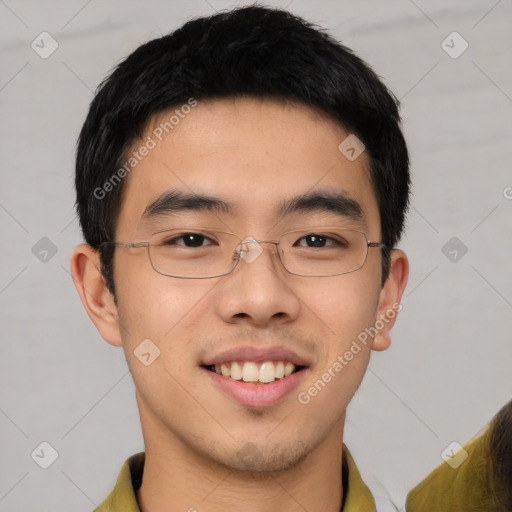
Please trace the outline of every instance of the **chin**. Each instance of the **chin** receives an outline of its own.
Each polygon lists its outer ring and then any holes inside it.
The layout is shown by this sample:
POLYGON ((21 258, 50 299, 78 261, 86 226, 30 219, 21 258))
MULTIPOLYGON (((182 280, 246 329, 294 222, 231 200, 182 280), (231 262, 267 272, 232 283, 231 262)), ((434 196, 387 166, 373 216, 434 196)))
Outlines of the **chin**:
POLYGON ((234 471, 252 480, 269 478, 275 473, 279 473, 293 468, 300 464, 309 455, 310 451, 302 442, 298 442, 296 446, 283 446, 283 444, 277 444, 271 445, 266 441, 260 445, 250 442, 245 443, 240 449, 227 455, 227 450, 221 454, 217 452, 209 452, 208 457, 231 471, 234 471))

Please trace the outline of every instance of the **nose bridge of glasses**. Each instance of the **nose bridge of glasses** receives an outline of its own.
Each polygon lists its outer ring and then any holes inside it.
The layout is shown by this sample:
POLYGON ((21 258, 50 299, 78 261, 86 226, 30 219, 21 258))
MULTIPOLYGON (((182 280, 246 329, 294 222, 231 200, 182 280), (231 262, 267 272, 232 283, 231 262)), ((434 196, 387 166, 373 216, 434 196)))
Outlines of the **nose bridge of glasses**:
POLYGON ((247 237, 247 238, 239 243, 239 245, 243 245, 253 243, 262 244, 260 243, 265 243, 277 245, 280 243, 278 240, 263 240, 255 239, 252 237, 247 237))
MULTIPOLYGON (((259 240, 249 236, 238 244, 236 252, 239 258, 243 259, 247 263, 252 263, 263 253, 264 249, 263 244, 273 244, 276 248, 280 241, 274 240, 259 240)), ((272 251, 275 253, 276 251, 272 251)))

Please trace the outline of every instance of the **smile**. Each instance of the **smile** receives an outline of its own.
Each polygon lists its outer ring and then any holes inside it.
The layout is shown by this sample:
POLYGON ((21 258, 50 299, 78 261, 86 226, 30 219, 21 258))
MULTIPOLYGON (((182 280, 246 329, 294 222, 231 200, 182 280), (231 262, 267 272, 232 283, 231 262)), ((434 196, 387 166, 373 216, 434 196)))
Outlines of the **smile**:
POLYGON ((296 365, 288 361, 267 361, 260 363, 249 361, 232 361, 226 363, 211 365, 205 367, 209 370, 230 379, 247 383, 260 384, 268 384, 280 379, 287 377, 303 369, 303 366, 296 365))
POLYGON ((233 362, 201 367, 206 376, 210 378, 213 386, 226 396, 242 407, 254 409, 261 409, 276 406, 284 400, 292 391, 304 386, 303 381, 309 374, 309 366, 299 366, 283 361, 266 361, 262 363, 233 361, 233 362))

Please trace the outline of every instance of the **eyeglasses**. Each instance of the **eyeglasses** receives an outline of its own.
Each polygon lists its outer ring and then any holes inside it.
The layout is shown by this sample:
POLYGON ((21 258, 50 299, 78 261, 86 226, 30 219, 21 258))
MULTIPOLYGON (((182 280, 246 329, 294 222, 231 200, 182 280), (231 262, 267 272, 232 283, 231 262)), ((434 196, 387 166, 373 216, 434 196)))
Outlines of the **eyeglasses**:
POLYGON ((207 228, 191 228, 167 229, 154 233, 148 241, 127 243, 109 242, 104 243, 130 249, 147 247, 149 259, 153 268, 157 273, 174 278, 203 279, 225 276, 231 273, 242 259, 249 263, 255 261, 263 251, 263 244, 275 244, 275 254, 288 273, 306 277, 325 277, 341 275, 359 270, 365 263, 368 253, 368 248, 384 248, 386 244, 367 241, 367 236, 361 231, 345 228, 321 226, 290 231, 283 234, 276 240, 257 240, 250 238, 242 240, 234 233, 207 228))

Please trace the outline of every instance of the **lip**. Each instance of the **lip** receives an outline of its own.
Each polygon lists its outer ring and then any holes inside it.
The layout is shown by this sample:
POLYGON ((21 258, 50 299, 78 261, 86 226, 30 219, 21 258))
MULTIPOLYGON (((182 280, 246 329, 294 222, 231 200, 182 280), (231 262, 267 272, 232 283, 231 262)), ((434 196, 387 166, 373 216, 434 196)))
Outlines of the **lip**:
POLYGON ((311 366, 311 361, 306 358, 287 348, 282 346, 276 346, 267 348, 253 347, 248 346, 244 347, 236 347, 224 351, 204 360, 200 366, 210 366, 234 361, 262 363, 266 361, 277 361, 290 362, 297 366, 311 366))
POLYGON ((309 372, 308 368, 304 368, 290 375, 266 384, 261 384, 247 383, 226 377, 211 371, 203 367, 201 369, 211 378, 214 384, 219 386, 221 390, 241 405, 250 408, 263 408, 275 405, 299 386, 300 382, 304 379, 309 372))

